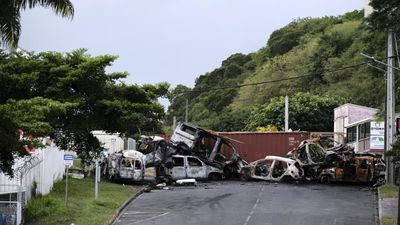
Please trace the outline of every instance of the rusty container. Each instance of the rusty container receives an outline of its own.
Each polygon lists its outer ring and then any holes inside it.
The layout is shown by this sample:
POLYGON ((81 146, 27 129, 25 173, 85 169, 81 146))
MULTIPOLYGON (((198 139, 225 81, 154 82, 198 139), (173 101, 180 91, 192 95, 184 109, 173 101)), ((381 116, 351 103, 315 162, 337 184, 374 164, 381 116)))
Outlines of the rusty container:
POLYGON ((219 134, 230 139, 235 146, 239 153, 242 158, 248 162, 251 162, 263 158, 270 155, 275 156, 284 156, 290 151, 297 147, 301 141, 308 139, 310 136, 310 132, 219 132, 219 134))

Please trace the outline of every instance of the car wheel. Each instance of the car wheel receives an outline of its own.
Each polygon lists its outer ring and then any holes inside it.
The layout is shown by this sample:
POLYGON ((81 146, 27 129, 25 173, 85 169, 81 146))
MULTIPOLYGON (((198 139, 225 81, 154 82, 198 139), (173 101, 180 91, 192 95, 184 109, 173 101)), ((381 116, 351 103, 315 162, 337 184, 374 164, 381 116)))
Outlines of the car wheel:
POLYGON ((377 178, 376 179, 374 183, 375 188, 377 186, 381 186, 385 184, 386 182, 385 177, 383 176, 381 176, 377 178))
POLYGON ((250 171, 246 169, 247 170, 242 170, 240 174, 240 180, 244 181, 248 181, 252 179, 251 178, 250 171))
POLYGON ((332 183, 332 177, 328 175, 324 175, 320 178, 320 182, 323 184, 328 184, 332 183))
POLYGON ((221 180, 222 178, 223 177, 219 174, 215 173, 211 173, 210 175, 209 173, 208 179, 214 181, 221 180))
POLYGON ((282 176, 281 182, 288 183, 292 182, 294 180, 291 176, 287 176, 287 175, 283 177, 282 176))

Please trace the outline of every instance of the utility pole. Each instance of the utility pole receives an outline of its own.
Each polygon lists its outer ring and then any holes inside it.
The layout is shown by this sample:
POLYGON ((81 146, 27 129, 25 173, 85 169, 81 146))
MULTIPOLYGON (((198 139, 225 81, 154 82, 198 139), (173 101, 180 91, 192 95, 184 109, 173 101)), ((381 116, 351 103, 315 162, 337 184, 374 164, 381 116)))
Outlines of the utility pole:
POLYGON ((289 98, 286 94, 285 99, 285 132, 288 132, 289 128, 289 98))
POLYGON ((387 102, 386 109, 386 121, 385 126, 386 134, 385 141, 386 147, 385 151, 386 165, 386 171, 387 179, 388 183, 394 183, 394 174, 393 165, 389 158, 387 157, 387 153, 392 150, 392 145, 394 140, 395 128, 394 124, 395 124, 395 107, 394 84, 394 56, 393 45, 394 37, 394 33, 391 31, 388 32, 387 61, 387 67, 386 101, 387 102))
POLYGON ((188 109, 189 105, 188 101, 188 97, 186 96, 185 112, 185 121, 187 124, 188 120, 188 109))

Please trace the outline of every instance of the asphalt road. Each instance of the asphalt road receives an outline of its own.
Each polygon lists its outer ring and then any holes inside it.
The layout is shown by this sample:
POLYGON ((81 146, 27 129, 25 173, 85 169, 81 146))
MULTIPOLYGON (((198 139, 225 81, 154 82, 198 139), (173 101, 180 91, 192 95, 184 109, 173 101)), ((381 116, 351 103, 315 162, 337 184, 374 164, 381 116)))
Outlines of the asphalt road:
POLYGON ((132 225, 136 224, 145 225, 224 225, 320 225, 326 224, 335 225, 375 225, 376 209, 375 194, 366 186, 303 184, 278 184, 263 182, 221 182, 201 184, 196 187, 172 187, 168 190, 153 190, 152 192, 143 194, 129 204, 114 224, 119 225, 132 225))

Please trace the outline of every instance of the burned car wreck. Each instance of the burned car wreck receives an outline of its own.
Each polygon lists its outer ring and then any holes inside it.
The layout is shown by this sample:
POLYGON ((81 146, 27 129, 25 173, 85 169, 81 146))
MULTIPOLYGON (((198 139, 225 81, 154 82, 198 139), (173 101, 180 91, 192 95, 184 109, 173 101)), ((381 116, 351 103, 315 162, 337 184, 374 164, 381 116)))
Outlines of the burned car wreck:
POLYGON ((103 170, 103 174, 109 179, 113 181, 121 181, 136 182, 140 182, 144 180, 145 167, 144 156, 142 153, 134 150, 125 150, 125 151, 114 153, 109 155, 105 166, 103 170))
MULTIPOLYGON (((187 156, 197 157, 198 171, 204 171, 208 176, 199 175, 197 178, 221 179, 228 177, 239 177, 240 169, 247 163, 242 160, 231 140, 215 133, 198 127, 188 123, 180 123, 176 128, 170 140, 171 141, 160 140, 152 142, 149 147, 149 153, 145 155, 145 162, 147 166, 156 166, 157 179, 174 180, 173 175, 172 177, 170 172, 177 171, 173 169, 177 164, 173 157, 179 155, 184 157, 187 156), (212 173, 208 173, 207 171, 216 171, 212 173)), ((194 175, 189 173, 186 170, 186 178, 196 178, 194 175)), ((183 161, 187 162, 187 158, 183 161)), ((182 163, 180 163, 180 168, 182 163)))
POLYGON ((278 181, 288 182, 296 180, 301 180, 303 175, 303 170, 300 166, 299 163, 294 160, 282 157, 274 156, 268 156, 264 158, 266 159, 261 159, 250 163, 242 168, 240 177, 242 181, 247 181, 251 179, 256 179, 270 181, 278 181))
POLYGON ((297 161, 304 171, 304 179, 309 180, 317 180, 323 183, 340 182, 361 182, 372 183, 377 185, 381 185, 385 183, 385 172, 386 166, 382 159, 372 153, 365 154, 355 153, 353 148, 342 144, 326 149, 321 146, 318 138, 302 141, 297 148, 287 153, 287 157, 297 161))

